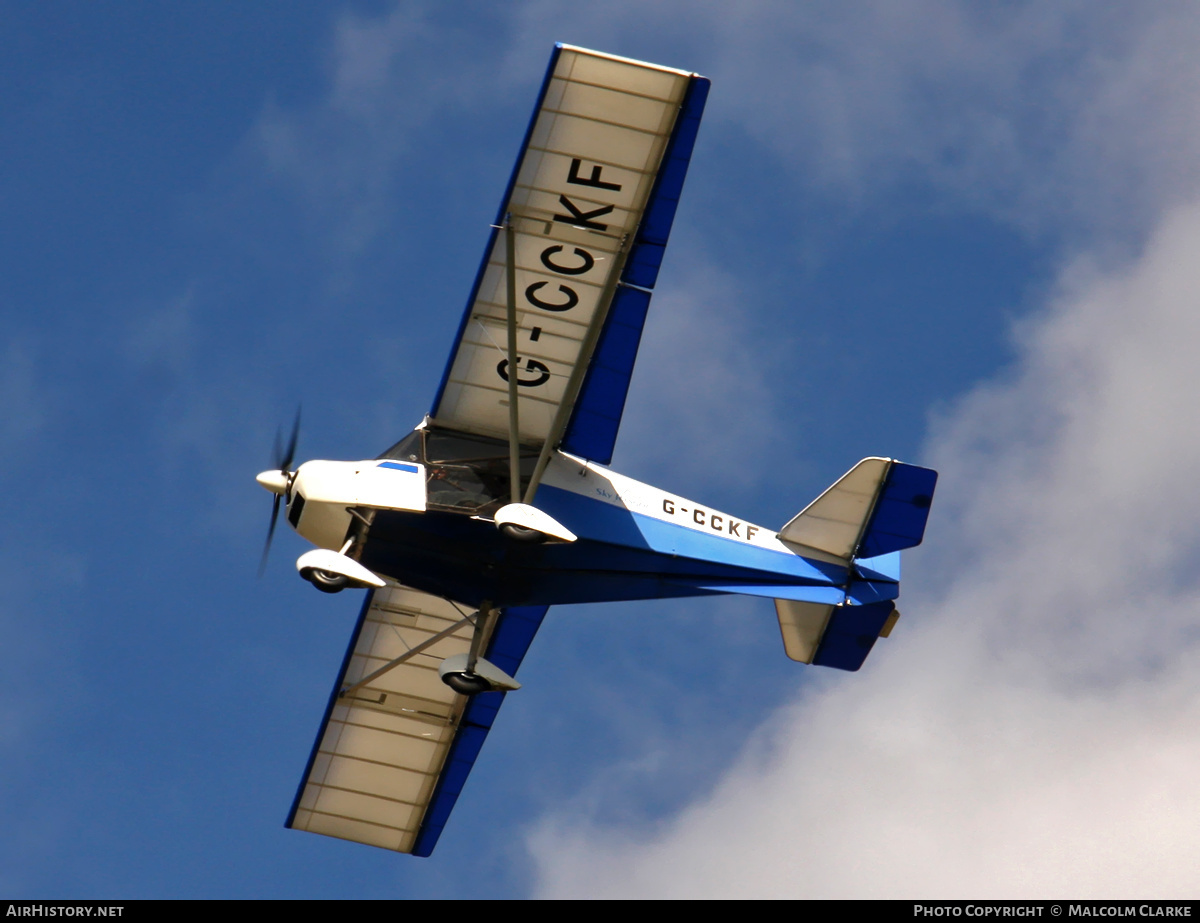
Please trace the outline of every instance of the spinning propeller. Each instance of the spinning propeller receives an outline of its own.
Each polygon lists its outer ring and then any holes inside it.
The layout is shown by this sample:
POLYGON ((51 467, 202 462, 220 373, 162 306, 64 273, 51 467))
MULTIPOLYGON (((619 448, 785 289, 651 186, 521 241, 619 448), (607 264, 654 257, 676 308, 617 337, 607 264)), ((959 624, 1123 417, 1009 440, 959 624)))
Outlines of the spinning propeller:
POLYGON ((262 472, 256 476, 256 480, 261 486, 275 494, 270 523, 259 568, 259 577, 264 572, 276 525, 281 502, 287 495, 296 473, 290 467, 294 459, 297 446, 300 424, 300 412, 298 408, 286 450, 281 446, 280 433, 276 433, 273 457, 276 465, 275 469, 262 472))

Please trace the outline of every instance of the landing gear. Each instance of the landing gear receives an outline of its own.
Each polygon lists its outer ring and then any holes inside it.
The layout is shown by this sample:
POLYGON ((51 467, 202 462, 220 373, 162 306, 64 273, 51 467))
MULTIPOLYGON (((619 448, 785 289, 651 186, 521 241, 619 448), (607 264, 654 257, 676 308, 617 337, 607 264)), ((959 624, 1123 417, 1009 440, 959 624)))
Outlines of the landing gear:
POLYGON ((335 593, 349 587, 368 587, 381 588, 386 585, 385 581, 356 561, 346 555, 354 541, 348 540, 340 553, 325 548, 310 551, 300 557, 296 563, 298 574, 322 592, 335 593))
POLYGON ((474 622, 474 630, 469 651, 449 656, 443 660, 438 669, 439 676, 445 684, 461 695, 470 696, 489 691, 510 691, 520 688, 520 683, 501 669, 480 656, 485 636, 489 634, 500 613, 486 601, 481 604, 474 622))
POLYGON ((323 592, 332 594, 339 592, 347 587, 350 582, 347 576, 315 568, 309 568, 301 572, 301 576, 308 580, 314 587, 323 592))
POLYGON ((494 687, 488 680, 476 673, 458 672, 447 672, 440 677, 444 683, 460 694, 469 696, 490 690, 494 687))
POLYGON ((517 541, 531 543, 545 542, 547 535, 536 530, 511 523, 505 523, 500 526, 500 531, 506 536, 517 541))
POLYGON ((576 535, 548 514, 528 504, 513 502, 498 509, 494 515, 495 524, 503 534, 515 540, 526 542, 554 541, 563 542, 573 542, 577 539, 576 535))

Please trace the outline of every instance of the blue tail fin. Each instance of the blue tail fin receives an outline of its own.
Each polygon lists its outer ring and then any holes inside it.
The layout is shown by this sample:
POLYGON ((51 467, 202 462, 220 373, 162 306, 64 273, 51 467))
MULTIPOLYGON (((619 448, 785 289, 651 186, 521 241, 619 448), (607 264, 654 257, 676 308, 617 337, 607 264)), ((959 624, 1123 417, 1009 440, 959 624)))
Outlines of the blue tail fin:
POLYGON ((937 472, 930 469, 893 461, 876 496, 874 506, 855 553, 855 558, 869 558, 919 545, 922 541, 937 480, 937 472))
POLYGON ((787 524, 778 537, 801 554, 823 553, 845 563, 851 572, 844 604, 836 605, 777 598, 776 608, 787 656, 801 662, 854 671, 861 667, 878 637, 886 637, 899 615, 892 600, 898 595, 899 551, 921 544, 937 479, 936 471, 883 458, 865 458, 787 524))

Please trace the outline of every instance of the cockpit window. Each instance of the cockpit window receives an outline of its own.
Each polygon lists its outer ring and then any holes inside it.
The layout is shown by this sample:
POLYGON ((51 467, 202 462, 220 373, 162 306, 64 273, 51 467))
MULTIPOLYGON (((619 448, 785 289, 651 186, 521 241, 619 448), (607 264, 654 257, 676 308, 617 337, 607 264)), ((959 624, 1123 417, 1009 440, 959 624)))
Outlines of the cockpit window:
MULTIPOLYGON (((426 466, 427 488, 427 502, 430 508, 465 512, 475 515, 486 515, 510 501, 509 464, 508 442, 499 439, 434 429, 415 430, 379 458, 421 462, 426 466)), ((529 483, 538 455, 538 449, 521 446, 521 476, 522 490, 529 483)))
POLYGON ((506 442, 489 438, 442 431, 431 431, 426 434, 425 448, 426 458, 431 462, 463 462, 473 460, 493 459, 508 456, 508 446, 506 442))
POLYGON ((382 459, 393 459, 405 461, 421 461, 423 456, 422 443, 422 431, 416 429, 378 457, 382 459))

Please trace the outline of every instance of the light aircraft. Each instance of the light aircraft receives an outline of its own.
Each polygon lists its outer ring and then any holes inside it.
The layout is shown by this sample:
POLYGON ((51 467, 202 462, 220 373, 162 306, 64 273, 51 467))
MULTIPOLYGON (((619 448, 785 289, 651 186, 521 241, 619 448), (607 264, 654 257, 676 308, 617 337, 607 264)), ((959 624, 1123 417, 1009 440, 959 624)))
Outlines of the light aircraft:
POLYGON ((286 825, 421 856, 431 854, 506 693, 520 687, 514 676, 550 605, 736 593, 774 599, 786 655, 801 662, 855 671, 898 618, 899 551, 921 543, 937 473, 886 458, 865 458, 779 530, 769 529, 608 470, 638 346, 709 88, 709 80, 690 73, 559 44, 556 48, 430 414, 413 431, 376 459, 346 462, 315 460, 293 467, 299 418, 286 447, 277 447, 276 467, 256 479, 275 495, 267 548, 282 504, 291 527, 317 547, 296 561, 298 572, 320 590, 369 589, 286 825))

